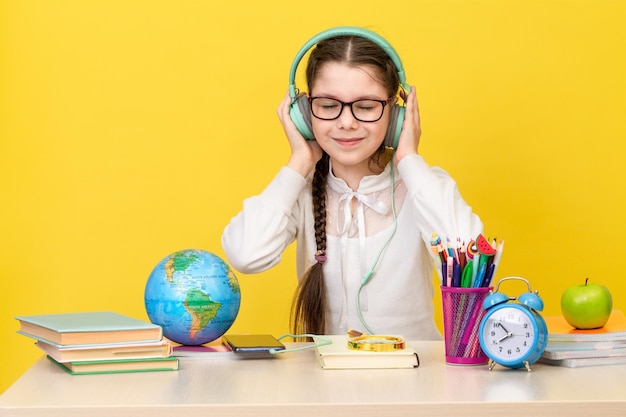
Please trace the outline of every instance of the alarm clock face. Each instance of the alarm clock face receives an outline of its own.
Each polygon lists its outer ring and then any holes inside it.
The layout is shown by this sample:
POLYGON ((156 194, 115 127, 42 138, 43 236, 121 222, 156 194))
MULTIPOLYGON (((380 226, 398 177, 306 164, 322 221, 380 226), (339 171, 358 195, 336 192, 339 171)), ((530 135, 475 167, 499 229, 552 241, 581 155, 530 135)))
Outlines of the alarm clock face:
POLYGON ((516 306, 509 306, 500 308, 488 313, 485 319, 482 329, 483 348, 488 356, 496 362, 506 365, 518 363, 527 359, 536 346, 537 338, 536 330, 528 313, 516 306))

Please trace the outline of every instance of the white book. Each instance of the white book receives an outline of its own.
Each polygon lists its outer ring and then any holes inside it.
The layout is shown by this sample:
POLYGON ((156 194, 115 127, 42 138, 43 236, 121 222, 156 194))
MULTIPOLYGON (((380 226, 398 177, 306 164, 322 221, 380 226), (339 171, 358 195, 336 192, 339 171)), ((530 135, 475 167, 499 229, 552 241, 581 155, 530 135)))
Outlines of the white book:
MULTIPOLYGON (((348 339, 347 335, 331 335, 329 336, 322 336, 326 339, 330 339, 332 343, 316 347, 316 353, 322 369, 380 369, 403 368, 415 368, 419 366, 419 358, 417 352, 407 342, 404 349, 395 351, 385 352, 377 352, 348 349, 348 339)), ((316 343, 322 344, 326 341, 322 339, 315 339, 316 343)))
POLYGON ((543 358, 557 360, 561 359, 582 358, 591 358, 623 356, 626 357, 626 348, 596 349, 573 349, 569 350, 555 349, 551 349, 549 344, 542 355, 543 358))
POLYGON ((100 345, 62 346, 60 347, 53 344, 41 341, 36 341, 36 346, 42 350, 56 361, 62 363, 78 361, 124 360, 131 359, 164 358, 172 355, 172 347, 169 341, 164 339, 160 341, 144 343, 100 345))
POLYGON ((538 359, 540 363, 544 363, 549 365, 569 367, 570 368, 574 368, 590 366, 617 365, 626 364, 626 356, 615 356, 611 357, 601 357, 579 358, 560 359, 558 360, 543 358, 538 359))

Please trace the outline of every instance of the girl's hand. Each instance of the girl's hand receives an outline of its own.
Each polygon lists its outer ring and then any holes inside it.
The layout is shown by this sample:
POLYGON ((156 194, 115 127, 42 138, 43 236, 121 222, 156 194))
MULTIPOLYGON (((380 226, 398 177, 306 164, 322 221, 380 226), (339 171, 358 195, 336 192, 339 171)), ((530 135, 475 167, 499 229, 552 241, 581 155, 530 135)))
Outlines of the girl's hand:
POLYGON ((322 151, 315 140, 306 141, 300 133, 291 119, 289 114, 291 98, 287 92, 285 97, 279 106, 277 113, 287 137, 291 150, 291 154, 287 166, 299 172, 303 177, 307 177, 314 169, 317 162, 322 157, 322 151))
POLYGON ((407 97, 403 96, 407 93, 402 94, 406 104, 405 115, 397 148, 394 155, 394 161, 397 165, 401 160, 405 156, 409 154, 417 154, 421 133, 421 129, 419 112, 415 89, 413 85, 407 97))

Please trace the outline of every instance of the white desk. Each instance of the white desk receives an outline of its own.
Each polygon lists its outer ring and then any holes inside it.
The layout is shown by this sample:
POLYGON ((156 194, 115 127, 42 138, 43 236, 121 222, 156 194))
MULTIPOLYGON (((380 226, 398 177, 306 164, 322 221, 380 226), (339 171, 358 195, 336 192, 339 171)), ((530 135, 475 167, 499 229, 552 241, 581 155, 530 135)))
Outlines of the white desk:
POLYGON ((486 366, 453 366, 444 364, 443 342, 413 342, 420 355, 421 365, 418 369, 396 370, 321 370, 312 350, 288 353, 270 360, 238 360, 222 353, 211 359, 182 359, 179 372, 168 372, 71 376, 43 357, 0 397, 0 416, 88 416, 101 417, 150 416, 275 416, 279 415, 364 417, 369 416, 504 416, 626 416, 626 365, 572 369, 535 364, 531 372, 507 369, 497 366, 490 372, 486 366))

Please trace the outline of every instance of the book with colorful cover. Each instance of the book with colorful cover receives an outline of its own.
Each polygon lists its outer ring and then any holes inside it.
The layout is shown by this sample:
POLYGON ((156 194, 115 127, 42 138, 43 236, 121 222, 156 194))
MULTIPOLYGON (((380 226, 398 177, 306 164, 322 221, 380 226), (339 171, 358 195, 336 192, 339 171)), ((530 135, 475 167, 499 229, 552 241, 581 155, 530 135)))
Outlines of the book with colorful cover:
POLYGON ((47 343, 66 346, 71 345, 105 344, 156 341, 161 340, 163 335, 161 326, 113 312, 80 312, 78 313, 50 314, 14 317, 20 322, 20 329, 18 333, 47 343))
POLYGON ((403 368, 415 368, 419 366, 419 358, 417 352, 407 343, 404 349, 395 351, 385 352, 381 352, 354 350, 348 348, 348 339, 347 335, 330 335, 323 338, 330 339, 333 343, 322 345, 327 340, 315 339, 316 343, 321 343, 316 348, 316 353, 320 364, 323 369, 380 369, 403 368))
POLYGON ((77 346, 73 345, 63 346, 59 346, 40 341, 36 341, 36 346, 42 350, 58 362, 87 361, 110 360, 136 359, 153 358, 162 358, 172 356, 172 345, 168 340, 164 339, 163 340, 155 342, 124 344, 96 345, 83 345, 77 346))
POLYGON ((179 362, 178 358, 172 356, 165 358, 132 359, 124 360, 92 361, 79 361, 63 363, 55 361, 52 357, 47 356, 48 359, 64 370, 73 375, 105 374, 116 373, 146 372, 165 371, 176 371, 179 367, 179 362))
POLYGON ((626 317, 621 310, 613 310, 607 323, 601 328, 585 330, 575 328, 568 323, 563 316, 546 316, 544 317, 548 330, 548 342, 605 342, 626 341, 626 317))

